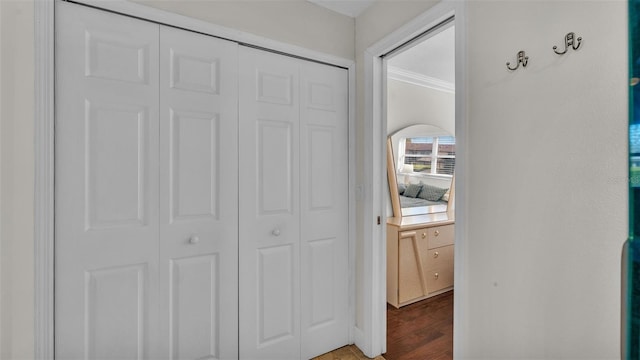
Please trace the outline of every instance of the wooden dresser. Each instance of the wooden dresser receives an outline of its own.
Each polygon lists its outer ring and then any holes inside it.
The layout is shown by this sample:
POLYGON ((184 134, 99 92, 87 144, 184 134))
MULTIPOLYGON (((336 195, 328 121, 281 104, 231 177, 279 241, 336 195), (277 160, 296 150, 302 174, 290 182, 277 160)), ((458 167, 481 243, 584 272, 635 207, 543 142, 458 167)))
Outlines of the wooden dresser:
POLYGON ((387 302, 397 308, 444 292, 453 289, 454 269, 454 219, 445 212, 425 215, 396 218, 389 218, 387 222, 387 302))

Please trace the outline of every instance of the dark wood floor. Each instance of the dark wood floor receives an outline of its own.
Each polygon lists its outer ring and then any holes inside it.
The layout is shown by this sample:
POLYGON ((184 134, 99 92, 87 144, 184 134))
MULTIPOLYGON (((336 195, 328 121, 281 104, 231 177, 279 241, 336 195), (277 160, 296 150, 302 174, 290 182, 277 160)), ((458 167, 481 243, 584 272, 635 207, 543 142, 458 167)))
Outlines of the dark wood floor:
POLYGON ((443 294, 397 309, 387 304, 387 352, 383 355, 386 360, 453 360, 453 290, 443 294))

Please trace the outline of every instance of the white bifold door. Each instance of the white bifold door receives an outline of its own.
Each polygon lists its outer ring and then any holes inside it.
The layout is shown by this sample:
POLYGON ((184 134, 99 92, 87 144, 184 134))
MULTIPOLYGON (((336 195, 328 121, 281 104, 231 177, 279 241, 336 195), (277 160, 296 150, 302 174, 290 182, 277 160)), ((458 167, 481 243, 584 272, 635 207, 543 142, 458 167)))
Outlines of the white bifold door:
POLYGON ((284 360, 307 359, 349 343, 347 74, 346 70, 245 47, 237 43, 61 1, 56 1, 55 237, 55 355, 57 359, 203 359, 284 360))
POLYGON ((55 350, 57 359, 238 359, 237 320, 238 220, 237 189, 237 44, 185 31, 57 1, 56 36, 56 132, 55 317, 55 350))
POLYGON ((308 359, 348 343, 348 148, 347 113, 348 87, 346 70, 242 47, 240 51, 240 137, 239 145, 240 172, 240 359, 308 359))

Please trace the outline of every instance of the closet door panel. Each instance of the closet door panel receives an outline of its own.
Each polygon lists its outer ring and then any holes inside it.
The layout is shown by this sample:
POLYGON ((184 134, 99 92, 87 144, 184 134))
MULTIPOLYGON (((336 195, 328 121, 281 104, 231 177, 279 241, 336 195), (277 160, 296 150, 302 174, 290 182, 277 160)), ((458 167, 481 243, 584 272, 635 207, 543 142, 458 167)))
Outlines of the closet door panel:
POLYGON ((302 62, 300 87, 301 167, 301 239, 301 274, 302 314, 301 318, 302 340, 302 358, 309 359, 348 343, 348 179, 348 79, 346 70, 309 62, 302 62))
POLYGON ((238 63, 237 44, 203 35, 164 26, 160 30, 160 264, 161 327, 162 336, 168 340, 162 346, 163 356, 173 359, 233 359, 238 357, 237 317, 238 309, 238 261, 237 149, 237 89, 238 63))
POLYGON ((85 358, 89 359, 110 358, 144 359, 156 357, 158 319, 158 199, 158 26, 148 23, 59 1, 56 11, 56 102, 55 247, 55 341, 56 357, 62 359, 85 358))
POLYGON ((298 359, 300 355, 300 276, 299 142, 298 62, 293 59, 252 49, 240 47, 240 169, 239 199, 241 219, 240 238, 240 359, 298 359))

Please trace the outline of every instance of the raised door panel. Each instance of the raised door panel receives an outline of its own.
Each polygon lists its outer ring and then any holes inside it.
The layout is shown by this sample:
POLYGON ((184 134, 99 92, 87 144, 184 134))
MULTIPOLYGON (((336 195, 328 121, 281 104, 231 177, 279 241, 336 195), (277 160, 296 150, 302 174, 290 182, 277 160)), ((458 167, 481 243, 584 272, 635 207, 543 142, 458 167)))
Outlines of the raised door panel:
POLYGON ((257 189, 258 203, 257 216, 265 216, 279 214, 292 214, 294 209, 292 201, 294 197, 293 190, 293 156, 292 151, 294 136, 292 132, 293 125, 290 121, 258 119, 256 123, 257 129, 257 189))
POLYGON ((59 1, 56 5, 56 113, 55 234, 56 244, 55 284, 55 346, 57 358, 150 358, 157 356, 158 301, 155 295, 158 290, 158 75, 158 25, 59 1))
POLYGON ((300 359, 300 251, 299 142, 298 61, 293 59, 248 48, 240 47, 240 108, 239 121, 240 131, 239 146, 240 166, 239 170, 240 240, 240 359, 300 359))
POLYGON ((148 273, 145 265, 134 265, 87 271, 85 278, 85 294, 86 304, 85 311, 87 344, 86 349, 86 356, 91 359, 145 359, 148 331, 145 325, 147 316, 146 307, 148 273), (114 298, 113 294, 121 294, 114 298))
POLYGON ((149 43, 136 37, 125 38, 120 34, 114 34, 114 29, 102 29, 98 27, 85 29, 85 76, 120 82, 128 82, 142 84, 148 83, 150 74, 148 64, 150 53, 149 43))
POLYGON ((86 100, 84 125, 85 129, 84 144, 85 172, 84 177, 86 189, 85 228, 89 231, 119 227, 145 226, 149 196, 147 192, 148 170, 149 114, 150 109, 145 106, 133 106, 120 103, 105 104, 98 100, 94 101, 86 100))
POLYGON ((170 213, 169 222, 173 223, 194 220, 218 220, 220 190, 219 185, 221 175, 219 162, 220 148, 219 120, 216 114, 169 110, 169 128, 168 139, 170 152, 169 157, 169 176, 170 186, 169 191, 170 213))
POLYGON ((160 31, 160 279, 161 314, 161 337, 168 340, 159 345, 164 358, 176 359, 238 359, 238 275, 237 238, 238 234, 237 119, 237 44, 188 31, 162 26, 160 31))
POLYGON ((200 358, 215 359, 220 358, 220 340, 221 332, 227 329, 220 324, 220 307, 219 300, 224 294, 219 294, 221 277, 219 266, 220 262, 219 255, 215 254, 176 259, 170 260, 171 277, 170 282, 170 308, 169 312, 170 330, 169 338, 170 354, 169 359, 196 359, 200 358))
POLYGON ((311 358, 348 344, 348 150, 348 82, 346 70, 309 62, 300 62, 300 121, 301 145, 300 192, 302 233, 301 238, 301 304, 302 358, 311 358))
POLYGON ((259 249, 258 253, 257 306, 257 313, 258 347, 266 347, 295 337, 296 319, 293 311, 296 298, 294 292, 296 287, 293 281, 293 263, 295 255, 292 251, 294 247, 289 245, 259 249))

